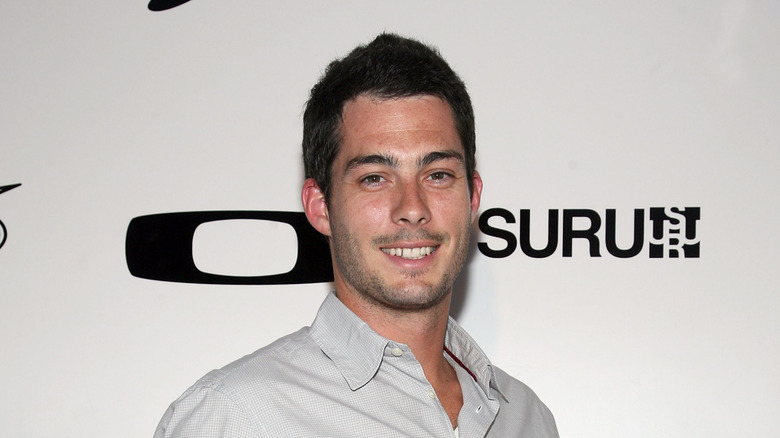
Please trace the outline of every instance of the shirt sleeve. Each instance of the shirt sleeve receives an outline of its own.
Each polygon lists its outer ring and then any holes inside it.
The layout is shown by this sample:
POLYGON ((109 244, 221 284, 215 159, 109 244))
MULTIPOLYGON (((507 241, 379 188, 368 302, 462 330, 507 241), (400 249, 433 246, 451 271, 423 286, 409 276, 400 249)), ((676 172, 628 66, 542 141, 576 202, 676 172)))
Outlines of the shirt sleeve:
POLYGON ((154 438, 259 438, 267 436, 260 429, 259 425, 253 423, 250 416, 244 408, 226 393, 209 386, 200 386, 196 385, 171 404, 163 416, 154 434, 154 438))

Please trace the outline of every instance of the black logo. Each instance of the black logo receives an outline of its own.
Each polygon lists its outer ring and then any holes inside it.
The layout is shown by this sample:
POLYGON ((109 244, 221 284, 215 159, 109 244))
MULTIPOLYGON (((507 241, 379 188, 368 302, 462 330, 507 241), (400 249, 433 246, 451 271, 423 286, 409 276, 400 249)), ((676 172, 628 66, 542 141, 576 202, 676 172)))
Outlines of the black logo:
POLYGON ((207 284, 234 284, 255 285, 298 284, 334 281, 329 246, 326 238, 311 226, 303 213, 274 211, 203 211, 158 214, 133 218, 129 225, 126 236, 126 261, 131 274, 141 278, 164 281, 207 284), (203 223, 236 219, 264 220, 288 224, 294 229, 297 239, 297 260, 290 272, 261 276, 236 276, 213 274, 200 271, 195 264, 192 251, 192 243, 196 228, 203 223))
POLYGON ((183 4, 190 0, 151 0, 148 4, 148 9, 151 11, 162 11, 174 8, 183 4))
MULTIPOLYGON (((0 248, 3 247, 7 239, 7 229, 4 223, 0 219, 0 248)), ((0 187, 0 194, 4 193, 22 185, 19 183, 17 184, 13 184, 0 187)))
MULTIPOLYGON (((126 259, 130 273, 137 277, 154 280, 186 283, 264 285, 315 283, 334 281, 328 241, 311 226, 303 213, 278 211, 202 211, 155 214, 133 218, 128 227, 126 237, 126 259), (202 271, 196 266, 193 256, 193 238, 199 225, 210 222, 236 219, 262 220, 288 224, 294 229, 297 240, 297 257, 294 267, 286 273, 258 276, 221 275, 202 271)), ((547 243, 531 242, 531 210, 520 209, 518 233, 494 222, 494 218, 503 219, 504 224, 514 224, 518 221, 510 211, 500 208, 492 208, 480 214, 479 227, 484 235, 496 238, 503 243, 480 241, 476 244, 480 252, 489 258, 503 258, 512 255, 519 245, 522 253, 529 257, 544 258, 552 256, 561 248, 562 257, 572 257, 574 243, 577 238, 587 245, 590 257, 601 257, 603 244, 608 254, 618 258, 631 258, 640 255, 646 246, 648 258, 699 258, 700 244, 696 234, 700 213, 700 207, 672 208, 655 207, 647 209, 634 209, 633 214, 633 225, 632 236, 631 242, 618 242, 616 209, 606 209, 603 219, 597 211, 586 209, 552 209, 547 212, 547 243)), ((0 187, 0 193, 17 186, 0 187)))
POLYGON ((519 242, 522 253, 531 258, 544 258, 552 256, 557 250, 560 242, 562 257, 572 257, 574 239, 580 239, 587 243, 590 257, 601 257, 602 242, 596 233, 601 230, 602 221, 605 224, 603 242, 609 255, 620 258, 629 258, 638 256, 648 242, 648 258, 698 258, 700 254, 700 243, 697 239, 696 232, 697 223, 700 219, 700 207, 672 208, 655 207, 649 209, 649 220, 651 227, 650 241, 646 242, 645 209, 635 209, 633 213, 633 240, 630 245, 619 245, 617 241, 617 213, 615 209, 606 209, 604 222, 598 212, 588 209, 548 209, 547 220, 547 239, 543 246, 531 244, 531 212, 527 209, 521 209, 517 234, 490 221, 494 218, 501 218, 507 224, 516 224, 516 218, 510 211, 500 208, 493 208, 486 211, 479 217, 479 228, 483 234, 503 240, 504 245, 497 245, 482 241, 478 242, 478 249, 483 255, 493 258, 503 258, 514 254, 519 242), (575 222, 581 225, 575 227, 575 222), (559 228, 559 221, 563 222, 559 228))

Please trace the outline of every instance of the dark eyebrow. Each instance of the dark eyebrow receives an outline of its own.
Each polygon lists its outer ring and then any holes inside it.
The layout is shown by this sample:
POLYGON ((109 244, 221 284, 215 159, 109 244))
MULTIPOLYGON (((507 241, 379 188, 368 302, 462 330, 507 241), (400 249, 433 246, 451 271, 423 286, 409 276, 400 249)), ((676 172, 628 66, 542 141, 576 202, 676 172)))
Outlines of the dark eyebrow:
MULTIPOLYGON (((364 165, 375 164, 386 166, 396 169, 399 165, 397 158, 386 154, 371 154, 356 157, 352 159, 346 164, 345 173, 349 172, 356 168, 364 165)), ((446 150, 442 151, 437 151, 427 154, 419 159, 417 164, 418 168, 422 168, 435 162, 443 160, 454 159, 463 162, 464 160, 463 154, 454 150, 446 150)))
POLYGON ((418 167, 422 168, 433 163, 437 161, 443 160, 454 159, 459 161, 464 162, 463 154, 457 151, 453 150, 446 150, 440 151, 432 152, 428 154, 421 158, 418 162, 418 167))
POLYGON ((349 172, 355 168, 364 165, 373 164, 377 164, 395 168, 398 167, 398 162, 396 158, 388 155, 378 154, 372 154, 370 155, 365 155, 356 157, 352 159, 346 164, 345 173, 349 172))

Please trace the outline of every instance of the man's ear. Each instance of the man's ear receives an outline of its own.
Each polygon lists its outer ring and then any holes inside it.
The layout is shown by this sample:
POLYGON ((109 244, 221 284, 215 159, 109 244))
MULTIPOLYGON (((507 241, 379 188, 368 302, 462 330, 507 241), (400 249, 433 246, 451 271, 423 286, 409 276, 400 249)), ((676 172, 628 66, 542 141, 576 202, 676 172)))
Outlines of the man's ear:
POLYGON ((470 203, 471 205, 471 213, 472 223, 477 217, 477 213, 480 205, 481 195, 483 184, 480 174, 475 170, 472 179, 472 190, 470 203))
POLYGON ((308 220, 313 227, 323 235, 330 237, 331 233, 328 210, 324 194, 316 183, 312 178, 307 178, 304 183, 302 190, 302 202, 305 214, 308 220))

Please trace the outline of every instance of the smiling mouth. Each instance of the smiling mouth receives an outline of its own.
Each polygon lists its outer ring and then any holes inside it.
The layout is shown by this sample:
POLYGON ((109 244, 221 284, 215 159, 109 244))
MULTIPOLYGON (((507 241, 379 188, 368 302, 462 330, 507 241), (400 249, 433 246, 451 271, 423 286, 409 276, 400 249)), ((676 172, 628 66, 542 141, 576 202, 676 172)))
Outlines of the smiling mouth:
POLYGON ((414 260, 423 258, 429 255, 437 250, 439 246, 424 246, 426 247, 404 248, 381 248, 381 251, 389 255, 414 260))

